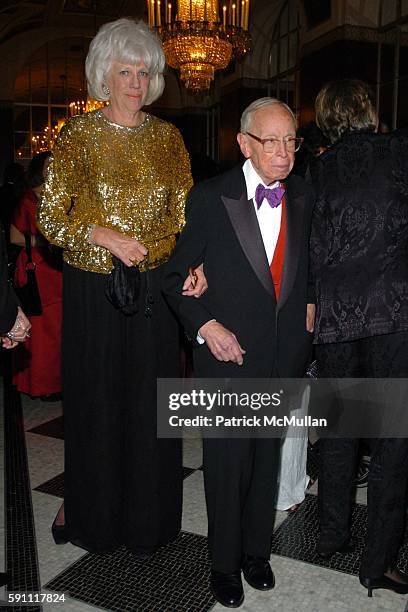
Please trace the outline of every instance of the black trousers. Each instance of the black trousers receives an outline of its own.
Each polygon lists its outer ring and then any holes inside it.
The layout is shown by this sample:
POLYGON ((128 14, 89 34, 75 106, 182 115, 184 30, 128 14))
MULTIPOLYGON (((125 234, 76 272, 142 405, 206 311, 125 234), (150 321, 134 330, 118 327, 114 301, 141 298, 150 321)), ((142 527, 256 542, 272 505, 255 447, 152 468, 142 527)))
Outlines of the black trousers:
POLYGON ((151 551, 176 537, 181 526, 182 474, 181 444, 179 440, 156 439, 156 377, 179 377, 178 324, 160 294, 161 267, 150 272, 150 284, 153 297, 152 318, 145 318, 146 274, 142 274, 139 313, 128 317, 116 310, 105 297, 106 275, 88 272, 65 265, 64 272, 64 306, 62 347, 65 441, 65 510, 67 531, 72 542, 92 551, 103 551, 123 544, 136 552, 151 551))
POLYGON ((274 520, 274 512, 281 441, 280 439, 205 439, 203 443, 204 459, 204 480, 208 519, 208 534, 213 570, 229 573, 240 570, 242 553, 247 553, 257 557, 269 558, 270 554, 274 520))
MULTIPOLYGON (((368 481, 368 514, 366 543, 361 562, 361 574, 370 578, 380 577, 389 568, 395 566, 404 531, 408 470, 408 439, 370 439, 371 457, 368 481)), ((320 545, 321 550, 336 548, 349 540, 353 488, 358 452, 358 439, 321 439, 320 444, 319 497, 320 545)), ((347 342, 316 346, 316 357, 318 362, 319 376, 331 378, 348 377, 353 378, 408 377, 408 333, 402 332, 347 342)))

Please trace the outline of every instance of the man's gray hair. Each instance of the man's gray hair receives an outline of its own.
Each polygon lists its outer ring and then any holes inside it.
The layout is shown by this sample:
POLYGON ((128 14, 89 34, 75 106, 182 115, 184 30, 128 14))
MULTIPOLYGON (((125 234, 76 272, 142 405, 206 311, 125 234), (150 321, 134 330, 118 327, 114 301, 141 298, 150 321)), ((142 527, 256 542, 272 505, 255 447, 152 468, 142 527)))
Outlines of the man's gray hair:
POLYGON ((253 113, 262 108, 269 106, 278 105, 286 109, 293 119, 294 125, 296 130, 297 124, 296 118, 293 112, 288 105, 281 101, 275 98, 271 97, 264 97, 254 101, 242 112, 240 128, 241 133, 246 133, 250 128, 253 113))
POLYGON ((89 95, 98 101, 107 101, 110 95, 106 93, 106 78, 111 68, 113 60, 122 63, 137 64, 144 63, 150 75, 149 88, 145 104, 150 104, 161 96, 164 88, 163 72, 165 65, 165 57, 159 38, 143 21, 138 21, 128 18, 123 18, 104 24, 91 42, 85 65, 85 69, 89 95))

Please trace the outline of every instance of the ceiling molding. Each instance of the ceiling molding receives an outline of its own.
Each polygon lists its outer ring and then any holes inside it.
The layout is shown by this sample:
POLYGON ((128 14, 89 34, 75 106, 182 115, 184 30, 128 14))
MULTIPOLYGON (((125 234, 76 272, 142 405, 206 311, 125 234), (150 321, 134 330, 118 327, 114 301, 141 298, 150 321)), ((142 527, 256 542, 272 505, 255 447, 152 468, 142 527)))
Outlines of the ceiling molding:
MULTIPOLYGON (((375 28, 371 28, 347 24, 338 27, 317 38, 310 42, 303 45, 301 49, 301 57, 311 54, 338 41, 345 40, 356 41, 361 42, 393 44, 396 40, 398 35, 397 30, 389 31, 380 31, 375 28)), ((401 32, 400 44, 404 46, 408 46, 408 33, 401 32)))

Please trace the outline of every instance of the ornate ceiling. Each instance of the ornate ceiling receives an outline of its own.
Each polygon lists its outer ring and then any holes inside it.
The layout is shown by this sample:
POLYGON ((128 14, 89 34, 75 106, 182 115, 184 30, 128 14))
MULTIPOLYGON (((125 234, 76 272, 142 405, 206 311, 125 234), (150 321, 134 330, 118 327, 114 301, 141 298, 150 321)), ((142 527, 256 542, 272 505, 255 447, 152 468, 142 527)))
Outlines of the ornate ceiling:
POLYGON ((81 18, 82 27, 87 19, 91 23, 105 21, 110 18, 114 19, 120 16, 132 15, 146 18, 147 12, 145 0, 20 0, 0 0, 0 45, 19 33, 41 27, 60 25, 81 18))
POLYGON ((110 16, 114 17, 120 14, 124 4, 124 2, 120 0, 117 2, 112 2, 112 0, 65 0, 63 10, 64 13, 77 13, 94 15, 95 14, 102 16, 110 16))

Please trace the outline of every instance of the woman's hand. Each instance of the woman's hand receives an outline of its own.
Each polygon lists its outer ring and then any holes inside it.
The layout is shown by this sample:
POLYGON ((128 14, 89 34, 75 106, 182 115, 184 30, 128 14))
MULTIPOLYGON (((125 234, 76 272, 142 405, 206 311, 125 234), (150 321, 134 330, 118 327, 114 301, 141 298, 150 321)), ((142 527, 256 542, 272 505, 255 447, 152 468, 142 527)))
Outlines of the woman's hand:
POLYGON ((182 295, 186 296, 199 298, 208 288, 208 284, 203 269, 203 264, 195 269, 191 268, 189 270, 189 274, 185 281, 183 285, 182 295))
POLYGON ((113 255, 122 261, 126 266, 130 267, 141 262, 148 253, 146 247, 135 239, 128 236, 122 233, 112 229, 95 226, 89 238, 90 243, 99 246, 106 248, 113 255))
POLYGON ((31 329, 31 325, 29 321, 19 306, 18 308, 18 312, 15 323, 10 331, 8 332, 6 337, 2 337, 2 344, 4 348, 9 349, 14 348, 19 342, 24 342, 29 335, 29 330, 31 329))
POLYGON ((24 234, 19 231, 12 223, 10 226, 10 243, 21 247, 25 247, 25 239, 24 234))
MULTIPOLYGON (((10 226, 10 243, 19 246, 26 247, 25 235, 18 230, 12 223, 10 226)), ((38 233, 39 234, 31 234, 30 239, 31 247, 42 248, 49 246, 49 243, 46 239, 42 234, 38 233)))
POLYGON ((315 316, 316 312, 316 308, 315 304, 313 304, 309 303, 308 305, 307 303, 306 322, 306 330, 311 333, 314 331, 315 316))
POLYGON ((3 348, 6 349, 10 349, 14 348, 19 344, 16 342, 9 339, 11 338, 6 337, 1 337, 1 343, 3 348))

